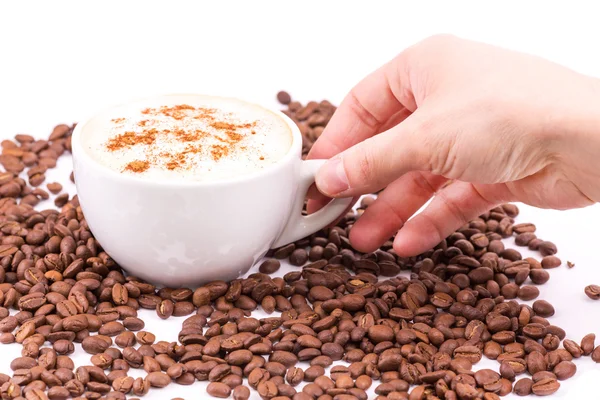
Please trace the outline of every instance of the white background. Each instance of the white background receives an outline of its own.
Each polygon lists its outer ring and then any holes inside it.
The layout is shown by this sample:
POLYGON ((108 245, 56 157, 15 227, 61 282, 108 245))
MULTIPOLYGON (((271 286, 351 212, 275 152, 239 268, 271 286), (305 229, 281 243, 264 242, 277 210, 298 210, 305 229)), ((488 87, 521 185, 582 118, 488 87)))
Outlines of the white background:
MULTIPOLYGON (((279 89, 287 89, 300 101, 328 99, 337 104, 354 83, 406 47, 431 34, 450 33, 540 55, 591 75, 600 76, 600 66, 598 13, 593 2, 510 1, 492 2, 468 1, 457 2, 309 1, 294 2, 277 1, 231 2, 134 1, 70 2, 4 2, 0 4, 0 138, 7 138, 21 132, 41 137, 47 135, 55 124, 75 122, 102 107, 135 97, 168 92, 200 92, 214 94, 230 94, 276 105, 274 95, 279 89)), ((541 297, 552 301, 557 311, 551 322, 566 329, 570 338, 579 341, 584 334, 595 331, 600 337, 600 302, 589 301, 583 294, 584 285, 600 282, 598 241, 600 237, 600 209, 596 207, 566 212, 543 211, 522 206, 522 221, 536 222, 539 236, 557 242, 560 258, 576 262, 576 267, 570 270, 563 266, 551 272, 551 281, 541 288, 541 297)), ((579 371, 576 377, 562 384, 561 389, 552 399, 594 399, 600 397, 593 389, 600 378, 600 366, 587 359, 577 363, 579 371)), ((175 340, 181 324, 176 319, 161 321, 148 312, 143 314, 149 330, 160 333, 160 339, 175 340)), ((153 391, 145 398, 166 399, 178 396, 193 399, 202 396, 205 385, 197 384, 191 387, 171 386, 167 389, 153 391)), ((10 360, 19 355, 20 345, 1 346, 0 371, 8 373, 10 360)), ((66 157, 48 179, 66 182, 70 169, 70 160, 66 157)), ((89 355, 80 352, 76 357, 79 363, 89 362, 89 355)))

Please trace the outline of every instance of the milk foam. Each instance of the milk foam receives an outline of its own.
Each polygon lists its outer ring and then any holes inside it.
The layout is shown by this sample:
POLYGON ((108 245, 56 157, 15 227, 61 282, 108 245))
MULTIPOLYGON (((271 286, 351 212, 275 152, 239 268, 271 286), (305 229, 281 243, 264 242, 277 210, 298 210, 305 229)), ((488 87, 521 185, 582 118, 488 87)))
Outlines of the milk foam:
POLYGON ((101 164, 117 172, 149 180, 182 180, 201 181, 227 179, 259 171, 277 162, 287 154, 292 144, 292 132, 284 119, 265 108, 236 99, 194 95, 175 95, 160 97, 115 108, 99 115, 88 122, 82 131, 82 143, 89 155, 101 164))

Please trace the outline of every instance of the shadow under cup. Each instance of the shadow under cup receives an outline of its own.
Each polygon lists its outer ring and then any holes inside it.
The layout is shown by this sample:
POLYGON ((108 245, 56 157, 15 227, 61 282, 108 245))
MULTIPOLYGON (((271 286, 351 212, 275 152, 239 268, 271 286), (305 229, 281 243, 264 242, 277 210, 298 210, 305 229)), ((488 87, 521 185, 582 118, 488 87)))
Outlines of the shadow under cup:
MULTIPOLYGON (((248 271, 272 246, 284 231, 299 197, 303 200, 306 192, 300 183, 302 164, 301 155, 302 139, 298 127, 285 114, 271 110, 286 122, 292 135, 292 142, 287 154, 277 162, 259 171, 234 178, 214 181, 152 181, 120 173, 97 162, 85 149, 81 139, 87 134, 93 134, 93 119, 106 117, 107 113, 101 113, 76 126, 72 139, 72 145, 75 181, 80 204, 90 229, 103 248, 127 273, 151 282, 173 287, 198 285, 213 280, 231 280, 248 271)), ((192 101, 195 95, 174 95, 157 98, 167 103, 192 101)), ((332 221, 323 221, 321 228, 332 221)))

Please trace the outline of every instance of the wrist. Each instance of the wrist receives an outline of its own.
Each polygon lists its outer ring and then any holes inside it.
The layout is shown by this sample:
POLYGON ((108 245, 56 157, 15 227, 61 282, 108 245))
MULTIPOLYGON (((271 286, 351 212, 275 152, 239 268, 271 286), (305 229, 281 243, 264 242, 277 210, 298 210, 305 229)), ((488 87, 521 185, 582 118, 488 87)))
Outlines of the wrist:
POLYGON ((562 175, 563 179, 569 181, 577 188, 580 193, 593 202, 600 201, 600 177, 597 173, 600 169, 600 111, 600 79, 583 76, 579 86, 573 85, 571 92, 573 96, 560 103, 564 106, 556 111, 555 125, 553 129, 547 128, 548 136, 544 138, 550 151, 550 161, 562 175))
POLYGON ((546 142, 553 153, 560 155, 570 150, 580 151, 588 147, 588 151, 595 149, 600 149, 600 79, 593 77, 580 75, 577 80, 573 81, 563 93, 563 98, 560 104, 556 104, 544 119, 542 139, 546 142))

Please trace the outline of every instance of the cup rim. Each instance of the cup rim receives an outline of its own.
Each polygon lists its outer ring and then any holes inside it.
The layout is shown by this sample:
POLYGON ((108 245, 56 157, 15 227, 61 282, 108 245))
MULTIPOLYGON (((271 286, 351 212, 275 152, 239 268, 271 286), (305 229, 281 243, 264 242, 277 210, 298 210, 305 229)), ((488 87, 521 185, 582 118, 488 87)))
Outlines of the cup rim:
POLYGON ((72 155, 74 160, 77 159, 102 171, 107 175, 116 179, 121 179, 132 184, 145 185, 199 187, 209 187, 229 185, 254 180, 270 174, 296 158, 301 161, 302 141, 302 135, 297 125, 286 115, 282 112, 255 101, 247 100, 243 98, 199 93, 168 93, 149 96, 127 101, 109 106, 95 112, 76 125, 73 131, 71 139, 72 155), (238 101, 260 107, 276 115, 283 120, 291 131, 292 141, 286 154, 274 163, 260 170, 238 176, 215 180, 156 180, 142 179, 134 176, 122 174, 97 161, 84 149, 81 138, 87 124, 101 114, 132 103, 164 97, 175 97, 177 96, 194 96, 207 97, 238 101))

